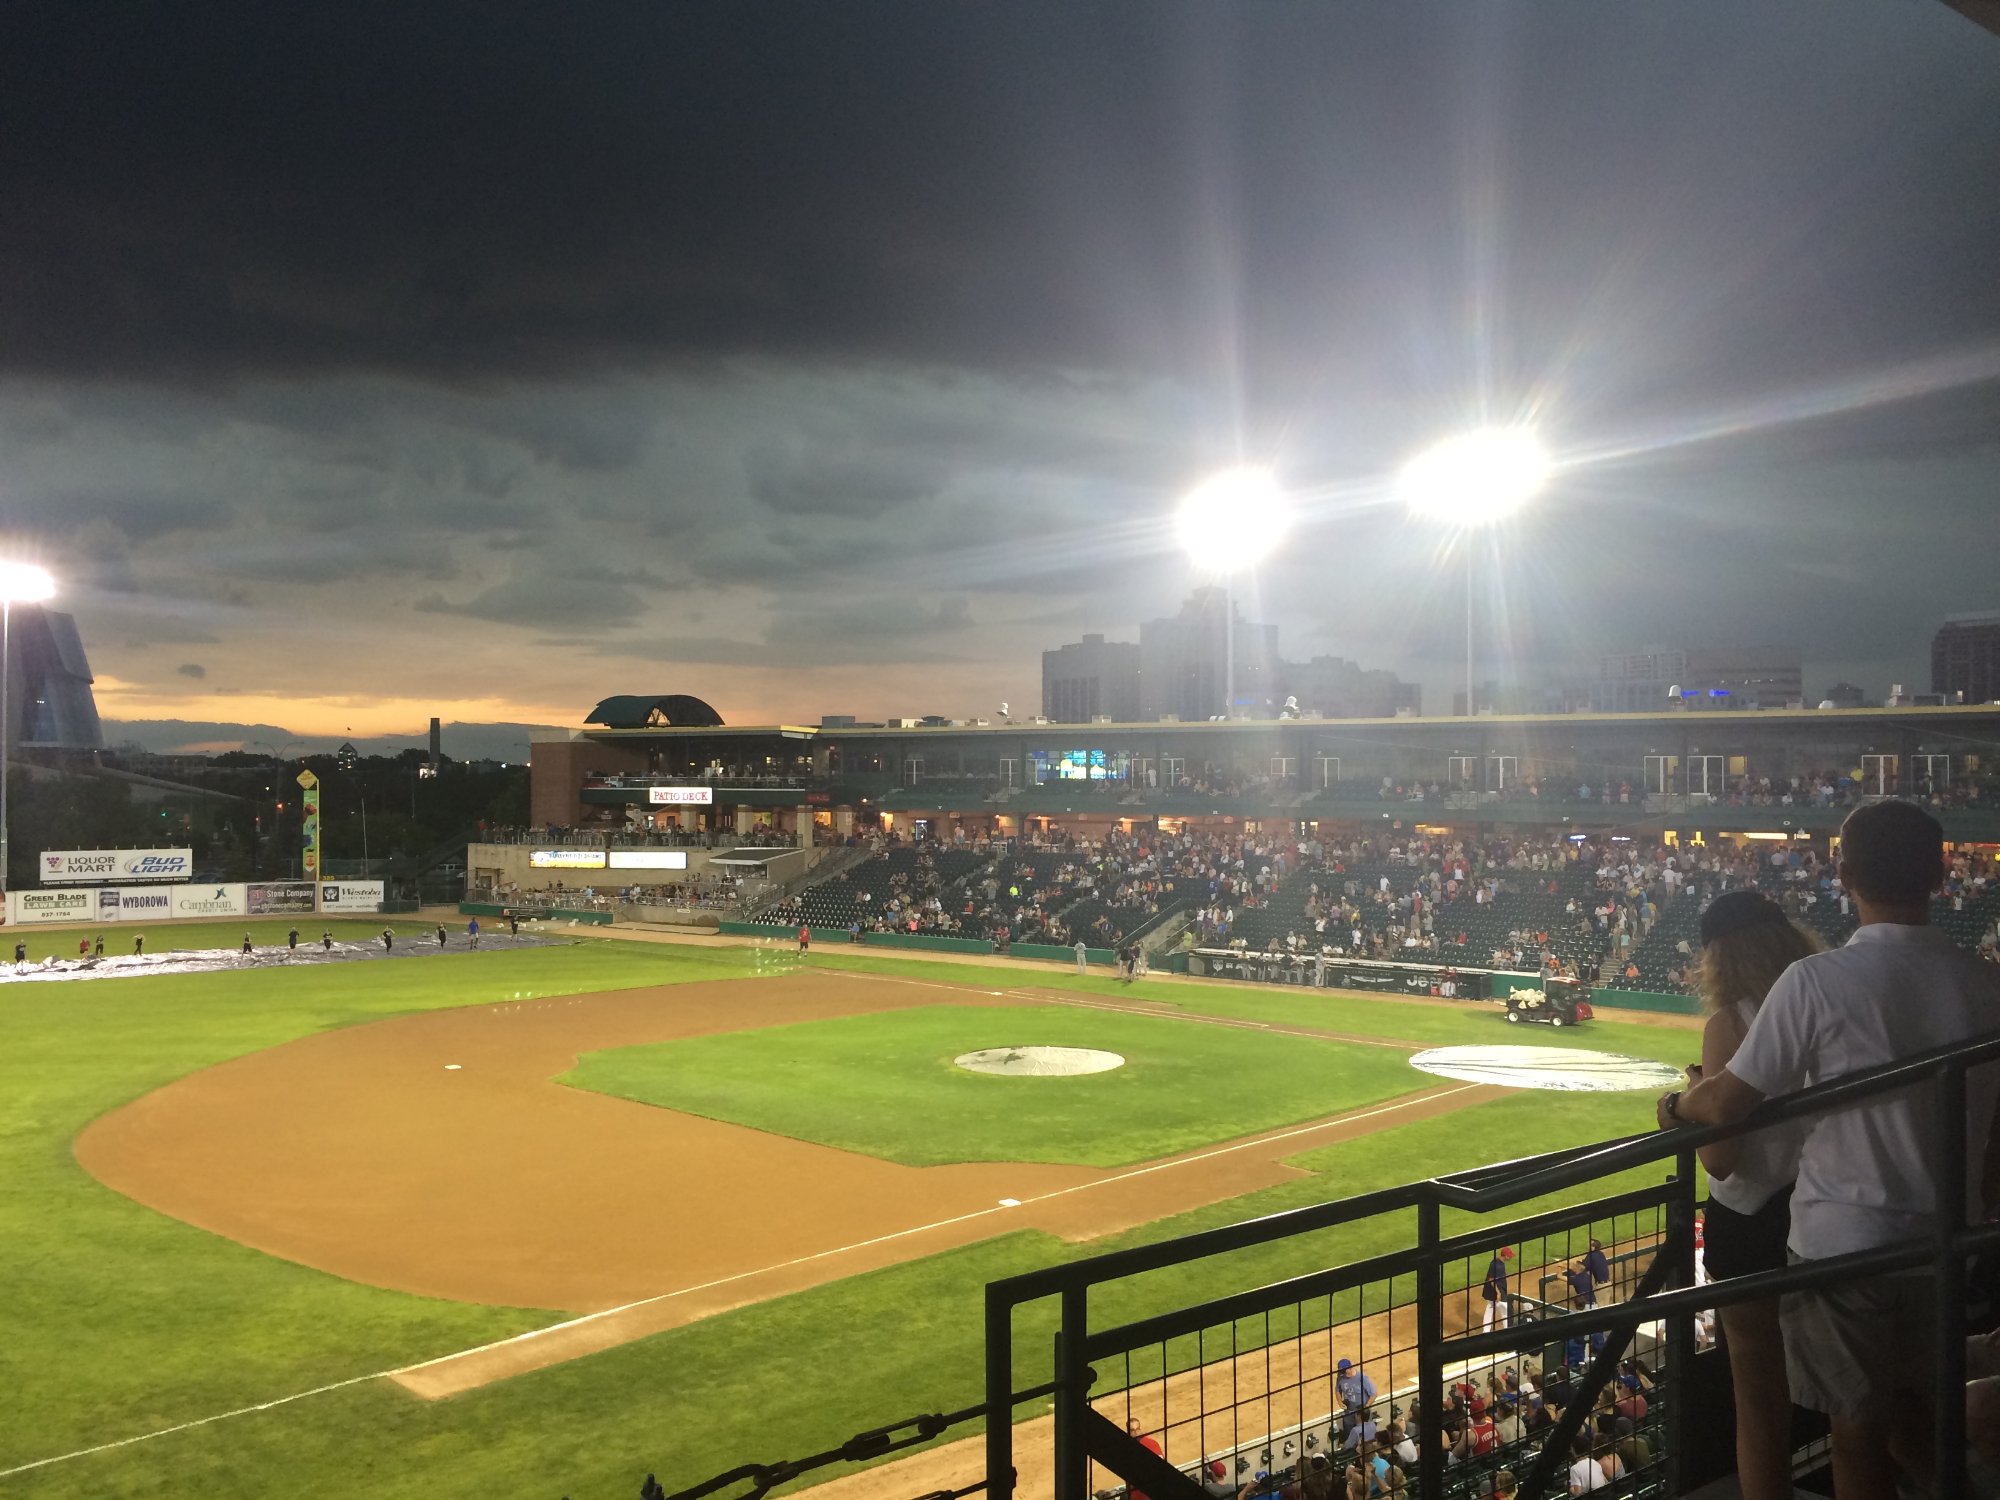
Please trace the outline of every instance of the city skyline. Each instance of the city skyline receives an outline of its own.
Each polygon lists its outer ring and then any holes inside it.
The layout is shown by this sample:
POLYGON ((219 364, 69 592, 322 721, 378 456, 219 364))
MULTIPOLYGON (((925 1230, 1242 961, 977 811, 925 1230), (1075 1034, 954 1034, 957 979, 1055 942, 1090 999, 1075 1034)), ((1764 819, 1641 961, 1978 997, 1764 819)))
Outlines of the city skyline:
POLYGON ((955 8, 883 4, 816 12, 753 5, 551 15, 531 6, 253 13, 207 28, 148 11, 14 7, 0 21, 0 80, 20 121, 0 155, 12 226, 0 241, 0 547, 54 570, 89 651, 106 728, 179 719, 212 742, 237 725, 321 738, 418 737, 426 721, 571 727, 608 692, 693 692, 739 723, 929 712, 968 717, 1038 700, 1041 650, 1166 614, 1202 580, 1172 538, 1173 505, 1203 477, 1241 460, 1271 465, 1300 511, 1287 545, 1241 589, 1245 615, 1281 625, 1289 655, 1339 655, 1417 682, 1435 715, 1462 685, 1463 553, 1402 513, 1394 478, 1430 442, 1481 422, 1533 420, 1557 461, 1544 496, 1475 556, 1481 678, 1652 642, 1798 641, 1811 696, 1835 682, 1923 685, 1936 622, 1997 604, 1979 546, 2000 470, 2000 289, 1991 276, 2000 40, 1939 4, 1716 1, 1660 10, 1561 6, 955 8))

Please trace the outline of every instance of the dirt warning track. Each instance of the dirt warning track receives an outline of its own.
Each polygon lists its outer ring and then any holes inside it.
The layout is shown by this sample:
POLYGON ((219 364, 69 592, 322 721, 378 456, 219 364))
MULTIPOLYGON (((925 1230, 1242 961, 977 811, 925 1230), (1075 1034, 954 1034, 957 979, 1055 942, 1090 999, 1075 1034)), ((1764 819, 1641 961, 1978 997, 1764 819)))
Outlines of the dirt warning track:
MULTIPOLYGON (((477 1006, 407 1017, 311 1036, 189 1076, 100 1118, 76 1140, 78 1160, 103 1183, 159 1211, 264 1251, 351 1279, 423 1295, 568 1312, 547 1330, 400 1372, 399 1381, 433 1398, 598 1350, 748 1303, 1026 1227, 1084 1240, 1268 1186, 1296 1175, 1282 1161, 1300 1151, 1499 1096, 1498 1088, 1438 1086, 1353 1112, 1122 1169, 986 1163, 916 1168, 555 1084, 585 1051, 938 1003, 946 986, 882 984, 877 977, 820 971, 753 982, 725 981, 477 1006)), ((1047 1004, 1051 996, 1000 996, 969 987, 950 996, 963 1005, 1047 1004)))

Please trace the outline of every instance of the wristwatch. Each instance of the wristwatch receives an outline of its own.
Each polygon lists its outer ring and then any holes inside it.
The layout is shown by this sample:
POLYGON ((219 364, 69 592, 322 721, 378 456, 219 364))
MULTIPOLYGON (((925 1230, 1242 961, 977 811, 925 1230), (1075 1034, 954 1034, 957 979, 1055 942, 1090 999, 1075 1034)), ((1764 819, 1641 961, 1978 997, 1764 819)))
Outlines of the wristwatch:
POLYGON ((1666 1094, 1661 1102, 1667 1116, 1677 1123, 1680 1121, 1679 1104, 1682 1097, 1682 1092, 1677 1090, 1666 1094))

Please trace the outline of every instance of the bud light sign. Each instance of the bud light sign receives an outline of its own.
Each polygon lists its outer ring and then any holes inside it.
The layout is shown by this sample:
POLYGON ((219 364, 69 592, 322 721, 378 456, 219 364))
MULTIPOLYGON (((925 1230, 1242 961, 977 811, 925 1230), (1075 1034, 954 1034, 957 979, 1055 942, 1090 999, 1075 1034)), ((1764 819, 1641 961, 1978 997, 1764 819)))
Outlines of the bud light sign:
POLYGON ((187 882, 192 870, 191 849, 158 849, 144 850, 74 851, 46 851, 40 856, 39 871, 43 884, 100 884, 130 881, 187 882))

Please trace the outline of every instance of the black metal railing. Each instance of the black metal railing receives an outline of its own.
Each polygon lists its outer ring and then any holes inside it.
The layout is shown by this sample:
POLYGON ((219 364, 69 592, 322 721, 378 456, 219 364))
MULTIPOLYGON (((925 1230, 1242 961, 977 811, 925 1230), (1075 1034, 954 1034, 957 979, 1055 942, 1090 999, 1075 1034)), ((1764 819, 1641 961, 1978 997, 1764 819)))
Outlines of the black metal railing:
MULTIPOLYGON (((1660 1493, 1680 1493, 1684 1402, 1674 1388, 1689 1367, 1698 1312, 1895 1271, 1927 1268, 1935 1278, 1938 1393, 1933 1437, 1937 1495, 1959 1500, 1964 1486, 1964 1344, 1968 1258, 2000 1245, 2000 1227, 1966 1225, 1966 1072, 2000 1058, 2000 1034, 1969 1044, 1940 1049, 1771 1101, 1737 1125, 1646 1134, 1393 1188, 1047 1268, 990 1284, 986 1293, 987 1490, 1005 1496, 1014 1467, 1012 1406, 1015 1310, 1047 1298, 1056 1300, 1054 1490, 1056 1500, 1088 1500, 1092 1463, 1159 1500, 1201 1495, 1184 1454, 1171 1462, 1107 1420, 1094 1403, 1130 1390, 1092 1366, 1159 1342, 1160 1379, 1172 1374, 1171 1338, 1276 1311, 1295 1317, 1303 1299, 1413 1281, 1407 1301, 1415 1320, 1416 1401, 1424 1423, 1416 1490, 1421 1500, 1445 1500, 1444 1455, 1432 1436, 1448 1364, 1493 1360, 1555 1345, 1589 1347, 1555 1429, 1543 1435, 1542 1456, 1520 1487, 1521 1500, 1538 1500, 1567 1437, 1585 1420, 1636 1329, 1657 1324, 1662 1398, 1660 1493), (1930 1232, 1897 1244, 1720 1283, 1694 1284, 1695 1148, 1785 1120, 1816 1115, 1887 1093, 1930 1084, 1937 1149, 1936 1209, 1930 1232), (1650 1216, 1654 1252, 1627 1301, 1449 1337, 1443 1319, 1448 1296, 1471 1285, 1470 1268, 1500 1247, 1621 1217, 1636 1225, 1650 1216), (1118 1327, 1092 1325, 1091 1292, 1158 1271, 1390 1215, 1415 1213, 1413 1249, 1256 1288, 1118 1327), (1674 1169, 1664 1183, 1446 1237, 1443 1212, 1484 1216, 1665 1161, 1674 1169), (1448 1287, 1445 1269, 1459 1257, 1468 1260, 1465 1275, 1448 1287)), ((1205 1393, 1196 1413, 1198 1457, 1210 1463, 1205 1393)), ((1164 1406, 1160 1434, 1187 1431, 1164 1406)), ((1340 1410, 1329 1398, 1329 1430, 1340 1410)))
MULTIPOLYGON (((1352 1433, 1335 1357, 1345 1347, 1384 1375, 1366 1411, 1409 1402, 1421 1424, 1414 1496, 1434 1500, 1481 1492, 1447 1485, 1446 1450, 1435 1440, 1441 1403, 1452 1382, 1532 1370, 1541 1350, 1546 1391, 1561 1392, 1560 1416, 1525 1443, 1484 1463, 1483 1479, 1511 1457, 1528 1465, 1517 1500, 1561 1492, 1560 1465, 1608 1383, 1628 1367, 1652 1372, 1646 1436, 1655 1456, 1613 1491, 1620 1497, 1682 1494, 1689 1403, 1684 1397, 1697 1317, 1714 1309, 1887 1273, 1925 1268, 1934 1276, 1937 1349, 1933 1494, 1944 1500, 1965 1495, 1964 1348, 1968 1259, 2000 1248, 2000 1225, 1966 1225, 1966 1072, 2000 1060, 2000 1033, 1773 1099, 1737 1125, 1657 1132, 1500 1163, 1054 1266, 992 1283, 985 1289, 985 1401, 954 1412, 888 1423, 807 1458, 746 1464, 670 1496, 648 1476, 647 1500, 754 1499, 824 1466, 877 1459, 933 1441, 950 1427, 985 1421, 984 1475, 913 1500, 1014 1493, 1014 1414, 1021 1405, 1055 1397, 1054 1500, 1090 1500, 1093 1463, 1111 1476, 1110 1495, 1133 1486, 1157 1500, 1202 1500, 1186 1455, 1170 1459, 1113 1423, 1101 1409, 1160 1398, 1160 1435, 1191 1446, 1238 1484, 1256 1466, 1269 1472, 1337 1452, 1352 1433), (1932 1085, 1938 1195, 1931 1231, 1903 1243, 1697 1286, 1693 1251, 1697 1147, 1926 1083, 1932 1085), (1092 1326, 1090 1293, 1137 1277, 1398 1214, 1415 1239, 1411 1246, 1112 1325, 1092 1326), (1477 1266, 1502 1247, 1538 1245, 1544 1266, 1570 1260, 1594 1237, 1613 1247, 1607 1258, 1635 1271, 1628 1296, 1601 1306, 1563 1307, 1515 1291, 1503 1301, 1513 1315, 1495 1327, 1470 1327, 1477 1266), (1058 1303, 1052 1381, 1015 1389, 1016 1310, 1048 1298, 1058 1303), (1444 1214, 1485 1216, 1666 1161, 1669 1177, 1509 1221, 1445 1233, 1444 1214), (1175 1380, 1196 1409, 1172 1416, 1175 1380), (1446 1333, 1446 1311, 1464 1305, 1463 1331, 1446 1333), (1327 1337, 1320 1367, 1309 1366, 1321 1332, 1327 1337), (1642 1339, 1651 1362, 1626 1362, 1642 1339), (1228 1437, 1208 1438, 1227 1415, 1228 1437), (1238 1336, 1254 1320, 1262 1336, 1238 1336)), ((1451 1470, 1476 1486, 1483 1476, 1479 1462, 1451 1470)))

